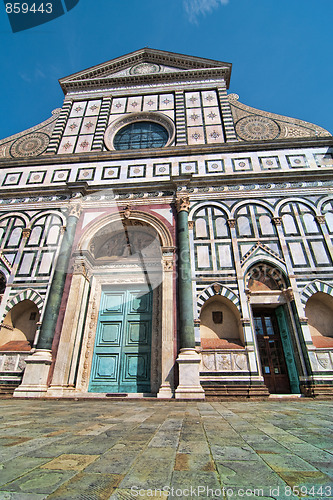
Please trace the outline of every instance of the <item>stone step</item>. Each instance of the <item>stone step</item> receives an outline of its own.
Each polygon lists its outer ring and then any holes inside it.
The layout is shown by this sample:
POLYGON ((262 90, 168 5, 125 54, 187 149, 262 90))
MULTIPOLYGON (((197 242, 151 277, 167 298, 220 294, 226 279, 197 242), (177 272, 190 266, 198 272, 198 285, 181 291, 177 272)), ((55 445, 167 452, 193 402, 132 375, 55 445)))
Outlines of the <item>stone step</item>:
POLYGON ((17 388, 20 383, 21 382, 13 383, 8 383, 0 382, 0 396, 1 398, 6 397, 12 397, 13 394, 15 389, 17 388))
POLYGON ((267 398, 269 394, 267 387, 263 385, 253 386, 245 384, 243 385, 219 384, 202 384, 205 394, 206 399, 218 398, 239 397, 262 397, 267 398))

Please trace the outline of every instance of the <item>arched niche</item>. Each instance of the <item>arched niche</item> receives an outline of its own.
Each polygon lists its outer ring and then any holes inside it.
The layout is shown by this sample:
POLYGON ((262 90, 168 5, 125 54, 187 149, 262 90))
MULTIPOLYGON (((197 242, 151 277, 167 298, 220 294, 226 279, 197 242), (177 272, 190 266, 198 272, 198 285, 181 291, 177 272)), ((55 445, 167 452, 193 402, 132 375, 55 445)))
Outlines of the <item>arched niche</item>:
POLYGON ((30 350, 33 344, 40 315, 36 304, 29 300, 23 300, 14 306, 6 315, 0 329, 0 350, 6 350, 10 351, 15 350, 30 350))
POLYGON ((323 292, 317 292, 308 299, 305 309, 305 314, 308 319, 308 323, 313 343, 317 348, 333 348, 333 297, 323 292))
POLYGON ((235 305, 228 299, 220 295, 215 295, 206 301, 202 307, 200 315, 200 329, 201 345, 203 349, 232 349, 243 348, 244 343, 243 332, 240 319, 240 313, 235 305))

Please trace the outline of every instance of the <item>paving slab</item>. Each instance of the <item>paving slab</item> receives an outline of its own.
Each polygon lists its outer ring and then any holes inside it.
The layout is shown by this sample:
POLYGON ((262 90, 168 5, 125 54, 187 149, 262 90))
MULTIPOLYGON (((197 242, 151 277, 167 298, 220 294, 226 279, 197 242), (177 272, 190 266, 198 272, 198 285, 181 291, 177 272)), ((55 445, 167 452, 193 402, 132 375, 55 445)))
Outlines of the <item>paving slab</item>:
POLYGON ((332 402, 311 400, 285 401, 261 401, 184 402, 153 400, 131 401, 91 400, 87 401, 61 400, 29 400, 1 399, 0 414, 0 500, 78 499, 101 500, 144 498, 189 498, 223 500, 251 498, 258 500, 283 500, 301 498, 316 500, 333 500, 333 475, 332 402))

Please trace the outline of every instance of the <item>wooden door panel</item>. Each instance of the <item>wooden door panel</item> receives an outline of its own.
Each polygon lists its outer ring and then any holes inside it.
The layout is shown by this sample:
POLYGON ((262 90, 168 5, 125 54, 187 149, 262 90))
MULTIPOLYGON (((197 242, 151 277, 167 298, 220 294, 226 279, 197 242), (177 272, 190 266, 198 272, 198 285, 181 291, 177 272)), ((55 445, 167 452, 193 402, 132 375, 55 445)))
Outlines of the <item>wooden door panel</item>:
POLYGON ((258 311, 254 312, 254 323, 256 334, 258 347, 264 380, 266 386, 271 393, 290 393, 290 384, 284 354, 281 338, 279 332, 278 325, 273 310, 271 311, 258 311))
POLYGON ((103 291, 101 299, 101 306, 96 336, 89 391, 94 392, 150 392, 151 335, 152 297, 152 293, 144 294, 138 290, 125 290, 121 291, 103 291))

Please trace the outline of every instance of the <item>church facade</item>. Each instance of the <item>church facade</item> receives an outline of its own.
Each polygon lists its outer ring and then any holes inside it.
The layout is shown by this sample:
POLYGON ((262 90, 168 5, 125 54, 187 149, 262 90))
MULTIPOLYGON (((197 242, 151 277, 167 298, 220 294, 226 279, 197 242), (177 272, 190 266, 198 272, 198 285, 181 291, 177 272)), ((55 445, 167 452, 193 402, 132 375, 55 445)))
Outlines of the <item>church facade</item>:
POLYGON ((65 95, 63 107, 55 110, 47 121, 0 142, 0 294, 0 387, 12 387, 14 397, 149 397, 187 399, 241 395, 267 397, 272 393, 317 396, 333 394, 333 173, 332 135, 322 128, 306 122, 254 109, 240 102, 237 95, 228 93, 232 64, 145 48, 59 80, 65 95))

